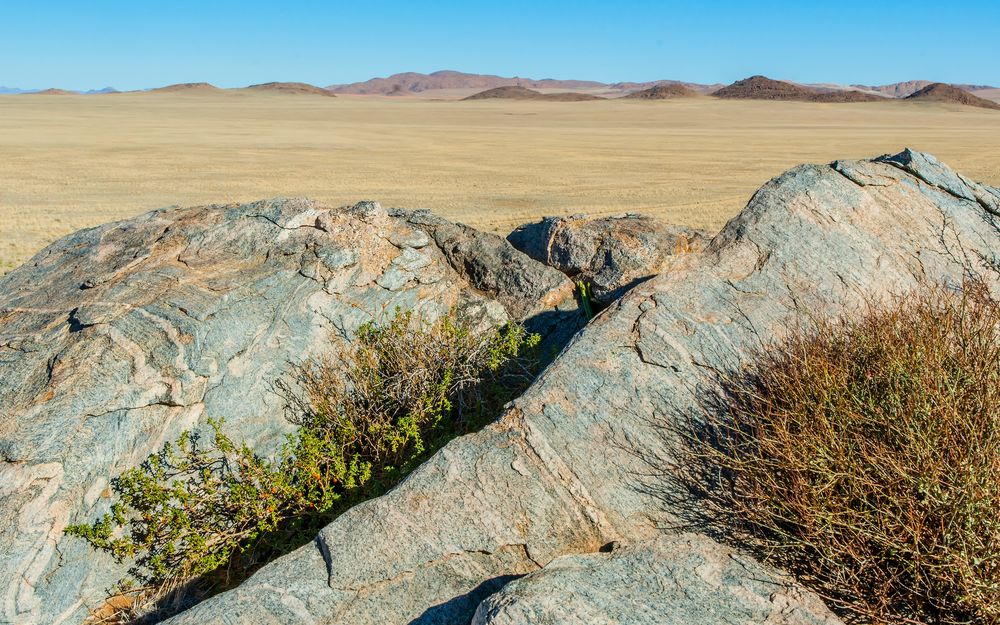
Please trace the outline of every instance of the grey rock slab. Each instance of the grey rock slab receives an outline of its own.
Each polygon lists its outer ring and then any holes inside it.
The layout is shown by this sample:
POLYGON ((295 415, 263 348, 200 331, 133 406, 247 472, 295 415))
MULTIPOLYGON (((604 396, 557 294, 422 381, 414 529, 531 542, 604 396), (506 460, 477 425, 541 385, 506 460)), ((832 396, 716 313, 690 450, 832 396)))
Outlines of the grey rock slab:
POLYGON ((649 217, 632 214, 611 217, 595 218, 584 215, 568 217, 548 217, 539 222, 520 226, 507 237, 513 246, 533 258, 563 272, 577 280, 590 284, 594 299, 603 303, 609 303, 640 282, 666 270, 677 255, 697 250, 709 239, 707 233, 690 228, 665 224, 649 217))
MULTIPOLYGON (((429 320, 456 306, 486 328, 510 320, 506 304, 520 311, 538 306, 534 291, 521 302, 513 290, 500 303, 469 283, 422 229, 388 213, 375 201, 337 210, 307 200, 279 199, 248 204, 161 210, 131 219, 77 232, 50 245, 27 264, 0 278, 0 601, 0 623, 35 624, 78 623, 99 603, 124 570, 77 539, 63 537, 63 529, 70 523, 89 521, 108 508, 108 479, 137 464, 168 440, 212 417, 225 417, 229 431, 266 451, 289 429, 270 384, 285 373, 289 364, 335 348, 331 335, 349 339, 363 322, 388 317, 396 307, 414 310, 429 320)), ((550 269, 529 259, 539 272, 550 269)))
POLYGON ((573 299, 574 288, 572 283, 560 272, 534 260, 497 235, 481 232, 465 225, 450 222, 426 211, 409 211, 396 210, 393 214, 426 231, 449 261, 454 269, 485 294, 505 304, 512 315, 525 319, 558 306, 573 299))
MULTIPOLYGON (((640 476, 649 471, 640 454, 663 453, 650 420, 672 419, 698 409, 696 389, 705 379, 704 368, 736 366, 748 347, 780 336, 800 315, 858 311, 866 301, 905 292, 927 281, 958 285, 968 273, 981 273, 996 286, 995 255, 1000 248, 1000 231, 994 217, 961 189, 952 194, 891 163, 874 160, 797 167, 768 182, 701 252, 680 255, 669 271, 639 285, 595 318, 497 422, 477 433, 454 440, 387 495, 354 507, 324 529, 313 544, 271 563, 239 587, 215 597, 168 621, 173 625, 254 623, 379 624, 463 623, 472 618, 474 601, 512 577, 544 567, 560 556, 595 552, 610 542, 638 543, 655 537, 661 524, 677 514, 653 494, 640 476)), ((818 599, 806 592, 786 610, 807 609, 818 599)), ((727 546, 706 544, 705 553, 727 553, 727 546)), ((750 582, 734 578, 733 588, 750 582)))
POLYGON ((806 591, 793 580, 762 565, 749 557, 698 534, 670 534, 605 553, 561 556, 542 568, 506 585, 478 606, 471 625, 749 625, 763 623, 778 625, 834 625, 840 623, 818 597, 806 591))

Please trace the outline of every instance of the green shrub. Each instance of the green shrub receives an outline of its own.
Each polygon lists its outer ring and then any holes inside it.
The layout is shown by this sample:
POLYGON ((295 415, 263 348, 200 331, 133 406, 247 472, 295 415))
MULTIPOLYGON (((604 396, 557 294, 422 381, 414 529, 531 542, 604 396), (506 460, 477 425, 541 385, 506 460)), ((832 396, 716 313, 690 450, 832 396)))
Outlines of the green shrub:
MULTIPOLYGON (((111 480, 115 499, 110 512, 91 524, 71 525, 65 533, 83 538, 96 548, 133 564, 121 590, 148 604, 172 593, 173 610, 244 577, 262 563, 313 538, 317 530, 350 505, 385 492, 436 449, 455 436, 480 426, 497 415, 505 402, 523 390, 533 378, 532 363, 523 351, 536 347, 539 339, 516 324, 484 333, 474 333, 469 323, 448 315, 429 326, 399 311, 386 325, 365 324, 350 347, 335 356, 312 360, 294 369, 291 381, 277 383, 287 400, 286 417, 298 426, 272 458, 262 457, 245 444, 237 444, 223 432, 223 420, 210 420, 208 436, 187 432, 136 467, 111 480)), ((135 620, 138 607, 123 621, 135 620)))
POLYGON ((699 495, 711 521, 735 540, 756 545, 765 559, 791 570, 852 619, 877 623, 1000 623, 1000 307, 982 284, 972 283, 959 292, 934 287, 870 310, 856 319, 819 320, 754 353, 742 369, 721 374, 703 413, 690 418, 666 471, 699 495))

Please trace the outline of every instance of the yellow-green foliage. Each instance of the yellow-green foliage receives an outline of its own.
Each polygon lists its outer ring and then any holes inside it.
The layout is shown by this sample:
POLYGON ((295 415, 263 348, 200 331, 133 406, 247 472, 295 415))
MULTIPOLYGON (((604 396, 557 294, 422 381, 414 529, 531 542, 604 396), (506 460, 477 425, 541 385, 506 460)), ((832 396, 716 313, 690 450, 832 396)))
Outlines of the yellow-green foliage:
POLYGON ((1000 307, 982 284, 970 283, 960 292, 931 287, 855 318, 820 321, 754 353, 745 369, 721 375, 721 393, 706 403, 706 413, 691 419, 669 472, 684 479, 742 544, 757 544, 765 557, 792 570, 856 620, 878 623, 1000 623, 1000 307))
POLYGON ((245 444, 237 444, 223 432, 223 420, 210 420, 208 436, 187 432, 142 463, 111 481, 116 500, 110 512, 91 524, 74 525, 65 530, 120 560, 134 563, 129 573, 152 597, 191 578, 208 574, 225 565, 225 575, 239 577, 260 563, 312 538, 316 530, 352 503, 384 492, 444 442, 495 417, 504 403, 523 390, 532 378, 532 368, 523 350, 537 346, 538 338, 517 325, 475 334, 468 323, 447 315, 432 325, 422 324, 409 313, 398 313, 386 325, 365 324, 350 349, 329 358, 311 361, 297 368, 292 380, 279 383, 288 400, 287 417, 299 426, 272 458, 261 457, 245 444))

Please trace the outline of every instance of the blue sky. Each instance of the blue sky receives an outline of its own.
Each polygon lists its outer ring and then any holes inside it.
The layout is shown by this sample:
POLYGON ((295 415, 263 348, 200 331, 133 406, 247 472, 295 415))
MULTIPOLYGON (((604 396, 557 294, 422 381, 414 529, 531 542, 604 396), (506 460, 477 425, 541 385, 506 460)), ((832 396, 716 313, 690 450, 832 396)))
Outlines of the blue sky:
POLYGON ((442 69, 521 76, 591 79, 600 81, 674 79, 702 82, 728 82, 757 73, 796 81, 882 83, 920 79, 1000 85, 1000 0, 953 2, 786 2, 652 2, 623 0, 619 2, 523 2, 319 1, 105 0, 47 1, 0 0, 0 85, 25 88, 142 88, 178 82, 207 81, 224 87, 275 80, 302 81, 323 85, 355 81, 402 71, 427 72, 442 69))

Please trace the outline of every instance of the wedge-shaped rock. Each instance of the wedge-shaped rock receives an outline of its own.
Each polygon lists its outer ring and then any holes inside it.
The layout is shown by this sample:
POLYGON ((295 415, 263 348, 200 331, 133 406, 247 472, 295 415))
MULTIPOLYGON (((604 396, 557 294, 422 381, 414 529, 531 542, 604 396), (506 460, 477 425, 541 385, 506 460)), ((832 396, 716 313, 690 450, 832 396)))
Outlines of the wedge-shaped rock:
POLYGON ((672 534, 612 552, 558 557, 541 570, 512 582, 480 604, 471 625, 534 625, 540 623, 557 623, 561 625, 745 625, 753 623, 780 625, 834 625, 840 623, 817 596, 808 593, 792 580, 729 548, 722 547, 706 537, 692 534, 672 534))
POLYGON ((330 333, 349 338, 364 321, 389 317, 397 306, 432 318, 455 306, 487 327, 513 317, 536 312, 573 289, 566 277, 505 245, 516 260, 530 264, 537 279, 521 292, 516 284, 502 289, 502 300, 455 269, 427 231, 367 201, 349 209, 333 209, 305 200, 274 200, 251 204, 166 210, 80 232, 54 243, 24 266, 0 279, 0 594, 0 623, 34 624, 78 623, 99 603, 123 571, 77 539, 64 538, 66 524, 90 520, 107 508, 108 480, 207 417, 226 417, 228 430, 265 450, 288 427, 270 385, 293 363, 331 348, 330 333))
POLYGON ((520 226, 507 237, 513 246, 535 259, 590 285, 594 299, 603 303, 610 303, 640 282, 667 270, 671 262, 679 255, 700 249, 709 239, 705 232, 685 227, 665 224, 646 216, 629 214, 615 217, 593 218, 583 215, 568 217, 548 217, 539 222, 520 226))
MULTIPOLYGON (((611 541, 638 542, 658 535, 657 523, 672 516, 637 477, 648 470, 636 449, 657 452, 650 420, 676 417, 697 408, 695 391, 707 366, 733 366, 747 347, 778 336, 801 314, 858 310, 865 299, 906 291, 926 280, 959 284, 968 272, 979 272, 995 283, 1000 228, 984 204, 1000 198, 1000 191, 956 178, 943 185, 933 181, 946 168, 928 156, 911 153, 905 168, 899 158, 799 166, 766 184, 702 252, 684 255, 667 272, 638 286, 591 322, 539 379, 493 426, 450 443, 389 494, 355 507, 328 526, 313 543, 264 567, 242 586, 207 601, 169 621, 174 625, 295 623, 377 625, 469 622, 479 601, 515 576, 536 570, 561 555, 596 552, 611 541)), ((816 598, 805 594, 789 611, 815 604, 816 598)), ((695 612, 675 622, 701 622, 695 612)))

